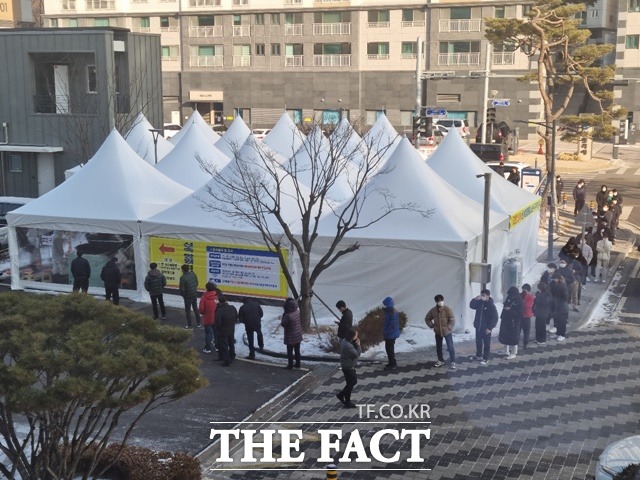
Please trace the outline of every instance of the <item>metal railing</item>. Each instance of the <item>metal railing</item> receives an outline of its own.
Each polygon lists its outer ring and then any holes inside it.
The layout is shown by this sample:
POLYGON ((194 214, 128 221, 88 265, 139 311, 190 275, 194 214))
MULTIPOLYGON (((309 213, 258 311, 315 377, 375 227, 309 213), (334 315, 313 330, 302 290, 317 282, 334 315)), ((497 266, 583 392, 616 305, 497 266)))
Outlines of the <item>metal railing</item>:
POLYGON ((442 53, 438 54, 438 65, 446 66, 447 65, 457 65, 461 66, 468 65, 480 65, 480 52, 475 52, 473 53, 442 53))
POLYGON ((493 65, 513 65, 515 62, 515 52, 493 52, 493 65))
POLYGON ((195 56, 189 56, 190 67, 223 67, 223 55, 197 55, 195 56))
POLYGON ((76 0, 63 0, 62 3, 62 10, 68 10, 75 11, 76 9, 76 0))
POLYGON ((301 55, 288 55, 284 57, 285 61, 285 67, 302 67, 303 65, 303 56, 301 55))
POLYGON ((368 28, 387 28, 390 26, 390 22, 386 21, 387 22, 368 22, 367 25, 368 28))
POLYGON ((86 10, 115 10, 115 0, 86 0, 86 10))
POLYGON ((447 20, 439 20, 439 32, 443 33, 448 32, 479 32, 481 24, 481 19, 451 19, 447 20))
POLYGON ((332 55, 314 55, 314 67, 347 67, 351 65, 351 54, 336 54, 332 55))
POLYGON ((247 55, 234 55, 233 58, 233 66, 236 67, 250 67, 251 65, 251 56, 247 55))
POLYGON ((421 21, 402 21, 401 26, 405 28, 418 27, 424 27, 425 25, 425 21, 423 20, 419 20, 421 21))
POLYGON ((339 23, 313 23, 313 35, 351 35, 351 23, 347 22, 341 22, 339 23))
POLYGON ((389 54, 367 54, 368 61, 369 60, 388 60, 389 58, 389 54))
POLYGON ((233 36, 236 37, 247 37, 251 36, 251 26, 249 25, 234 25, 233 28, 233 36))
POLYGON ((178 32, 179 30, 179 26, 177 25, 170 25, 172 26, 165 27, 161 27, 160 30, 162 32, 178 32))
POLYGON ((189 38, 204 38, 219 37, 223 36, 223 26, 219 25, 212 26, 189 26, 189 38))
POLYGON ((303 34, 303 24, 285 24, 284 27, 284 35, 289 36, 302 36, 303 34))
POLYGON ((134 32, 145 33, 150 33, 151 29, 150 27, 135 26, 130 29, 134 32))

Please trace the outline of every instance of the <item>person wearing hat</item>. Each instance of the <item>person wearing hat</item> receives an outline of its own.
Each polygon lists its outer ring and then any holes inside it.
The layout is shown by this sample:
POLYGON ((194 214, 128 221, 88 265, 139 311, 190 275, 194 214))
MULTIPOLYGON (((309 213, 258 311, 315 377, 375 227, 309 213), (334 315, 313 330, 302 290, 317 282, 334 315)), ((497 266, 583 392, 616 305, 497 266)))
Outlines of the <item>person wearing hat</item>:
POLYGON ((105 298, 108 302, 112 299, 113 305, 119 305, 119 290, 122 279, 122 275, 120 270, 118 267, 116 258, 112 256, 101 271, 101 278, 104 282, 105 294, 105 298))
POLYGON ((154 262, 149 265, 150 269, 144 281, 144 288, 149 294, 151 299, 154 319, 158 320, 158 304, 160 307, 160 319, 165 320, 166 316, 166 311, 163 299, 163 291, 167 283, 166 278, 162 272, 157 267, 159 266, 154 262))
POLYGON ((399 319, 399 315, 397 311, 394 307, 394 301, 392 297, 386 297, 383 301, 384 310, 383 329, 383 334, 385 341, 385 348, 388 358, 388 364, 383 368, 386 370, 392 370, 397 368, 397 363, 395 355, 395 342, 400 333, 399 319))
POLYGON ((562 205, 564 209, 564 206, 562 200, 564 185, 564 183, 560 175, 556 175, 556 193, 557 205, 562 205))
POLYGON ((479 295, 470 301, 470 308, 475 310, 474 325, 475 330, 476 352, 475 356, 470 357, 471 360, 479 360, 481 365, 486 365, 489 361, 490 356, 491 336, 492 331, 498 323, 498 314, 493 300, 488 289, 483 289, 479 295))
POLYGON ((523 311, 524 307, 520 292, 516 286, 513 286, 508 289, 507 294, 500 317, 501 320, 499 332, 499 342, 505 346, 505 354, 507 359, 515 359, 517 355, 523 311))
POLYGON ((430 309, 426 314, 425 321, 428 327, 434 330, 436 345, 436 349, 438 360, 434 366, 439 367, 444 366, 443 345, 443 338, 446 342, 449 354, 450 364, 450 369, 456 369, 455 354, 452 332, 455 325, 455 317, 452 309, 444 304, 444 296, 438 293, 435 297, 436 306, 430 309))
POLYGON ((555 272, 552 277, 553 281, 550 287, 553 300, 553 306, 552 315, 555 327, 549 329, 550 333, 557 333, 556 340, 560 342, 565 341, 567 320, 569 313, 568 304, 569 292, 564 278, 560 272, 555 272))

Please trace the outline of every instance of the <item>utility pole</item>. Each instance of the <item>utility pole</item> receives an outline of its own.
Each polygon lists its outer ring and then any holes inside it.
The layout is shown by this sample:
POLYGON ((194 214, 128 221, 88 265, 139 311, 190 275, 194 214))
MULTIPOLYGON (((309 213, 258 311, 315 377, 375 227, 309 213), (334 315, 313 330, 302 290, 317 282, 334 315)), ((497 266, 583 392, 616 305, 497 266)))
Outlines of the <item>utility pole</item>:
POLYGON ((487 119, 489 88, 489 80, 491 61, 491 43, 488 42, 486 46, 486 53, 484 75, 483 101, 482 112, 482 120, 481 139, 481 143, 486 143, 487 141, 486 135, 488 130, 487 125, 487 119))
MULTIPOLYGON (((416 71, 415 75, 416 79, 416 90, 415 105, 414 118, 420 117, 422 108, 422 41, 419 35, 416 42, 416 71)), ((419 139, 416 133, 414 140, 415 147, 418 148, 419 146, 419 139)))

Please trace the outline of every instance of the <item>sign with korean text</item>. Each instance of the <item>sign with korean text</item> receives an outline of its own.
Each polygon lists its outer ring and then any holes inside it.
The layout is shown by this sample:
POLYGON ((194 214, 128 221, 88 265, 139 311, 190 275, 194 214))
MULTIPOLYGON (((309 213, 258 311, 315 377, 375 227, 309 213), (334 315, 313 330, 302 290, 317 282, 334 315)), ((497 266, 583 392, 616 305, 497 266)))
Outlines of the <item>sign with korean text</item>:
POLYGON ((266 247, 218 243, 159 237, 150 237, 150 261, 158 264, 158 268, 166 275, 168 287, 178 287, 181 274, 181 266, 184 264, 191 265, 199 280, 199 289, 203 290, 207 282, 212 281, 225 293, 277 298, 287 298, 288 288, 277 254, 268 250, 266 247))
POLYGON ((538 198, 530 204, 523 208, 510 215, 509 224, 509 228, 512 229, 517 225, 533 214, 540 209, 541 202, 541 198, 538 198))
POLYGON ((0 0, 0 20, 9 20, 7 21, 21 20, 19 19, 14 18, 13 4, 13 0, 0 0))

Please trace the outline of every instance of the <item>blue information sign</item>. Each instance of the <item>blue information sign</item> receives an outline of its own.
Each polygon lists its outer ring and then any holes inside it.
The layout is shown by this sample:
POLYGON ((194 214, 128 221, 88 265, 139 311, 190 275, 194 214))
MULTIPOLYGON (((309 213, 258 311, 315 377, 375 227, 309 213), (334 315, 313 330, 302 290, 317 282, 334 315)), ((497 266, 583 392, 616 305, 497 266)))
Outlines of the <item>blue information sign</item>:
POLYGON ((430 108, 426 110, 426 115, 429 116, 440 116, 447 115, 447 110, 443 108, 430 108))
POLYGON ((492 106, 495 107, 499 106, 503 106, 507 107, 510 106, 510 100, 506 99, 494 99, 492 102, 492 106))

